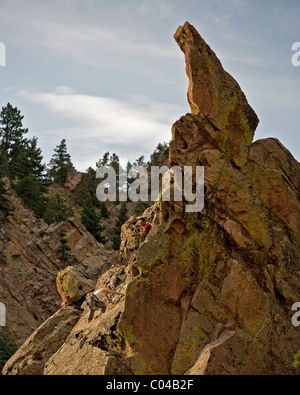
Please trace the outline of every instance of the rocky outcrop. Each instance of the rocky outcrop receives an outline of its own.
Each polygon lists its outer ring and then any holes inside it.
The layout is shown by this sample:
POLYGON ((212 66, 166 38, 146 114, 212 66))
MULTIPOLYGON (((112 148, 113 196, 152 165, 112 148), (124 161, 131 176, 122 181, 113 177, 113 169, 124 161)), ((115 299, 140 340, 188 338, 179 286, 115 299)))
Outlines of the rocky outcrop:
POLYGON ((49 226, 42 220, 36 219, 32 212, 24 207, 23 203, 10 188, 7 179, 6 183, 9 193, 10 204, 13 209, 9 216, 1 219, 0 236, 0 301, 5 304, 7 323, 19 346, 29 337, 36 328, 57 311, 61 303, 61 298, 56 287, 56 280, 58 272, 68 266, 72 265, 78 273, 87 278, 95 284, 99 276, 110 267, 115 260, 114 252, 105 250, 84 227, 79 221, 74 218, 62 223, 49 226), (60 234, 61 230, 65 230, 65 236, 69 250, 65 262, 61 258, 60 249, 61 245, 60 234))
MULTIPOLYGON (((179 166, 184 172, 184 166, 205 166, 205 209, 195 213, 187 212, 185 202, 165 202, 160 200, 142 214, 153 226, 144 243, 139 243, 137 235, 140 230, 137 218, 133 217, 122 226, 122 244, 119 253, 120 262, 99 276, 95 289, 112 281, 125 296, 114 296, 114 305, 109 305, 105 313, 97 312, 91 322, 87 321, 88 310, 84 310, 80 318, 60 347, 43 359, 39 371, 44 370, 44 374, 227 374, 296 374, 292 358, 300 347, 300 331, 291 324, 292 304, 300 300, 300 165, 278 140, 271 138, 252 142, 258 119, 236 81, 225 71, 214 53, 190 24, 186 23, 175 33, 175 39, 185 54, 189 81, 188 98, 192 112, 180 118, 173 126, 170 147, 170 164, 179 166)), ((75 305, 80 299, 79 286, 75 287, 75 299, 67 296, 68 281, 58 280, 63 298, 75 305)), ((66 269, 67 275, 73 285, 79 277, 66 269)), ((17 361, 9 365, 11 372, 20 371, 17 361)), ((87 269, 94 260, 91 256, 87 269)))
POLYGON ((69 305, 74 305, 81 304, 84 299, 86 294, 94 290, 95 283, 84 276, 73 266, 68 266, 67 268, 59 272, 56 281, 57 289, 62 299, 62 303, 64 306, 69 305))
POLYGON ((6 364, 3 370, 3 375, 39 375, 43 374, 45 364, 49 359, 60 347, 64 342, 72 329, 79 319, 80 317, 80 311, 72 308, 63 308, 47 319, 27 340, 6 364))
MULTIPOLYGON (((245 163, 247 156, 247 148, 252 142, 253 136, 259 121, 255 113, 248 103, 244 94, 235 80, 223 68, 221 63, 214 53, 201 37, 193 26, 187 23, 183 26, 179 27, 174 37, 176 41, 185 55, 186 65, 186 71, 189 79, 188 96, 188 101, 190 105, 192 114, 202 118, 202 128, 210 134, 219 151, 224 153, 229 156, 238 166, 245 163)), ((207 137, 205 132, 197 137, 201 138, 205 141, 207 137)), ((200 126, 196 122, 192 122, 196 128, 200 126)), ((198 142, 192 140, 194 144, 198 142)))
POLYGON ((178 29, 175 38, 185 53, 190 83, 188 97, 192 111, 173 125, 170 149, 170 164, 181 166, 205 166, 206 203, 201 213, 186 213, 184 204, 161 202, 153 220, 153 226, 150 237, 138 250, 135 265, 139 274, 128 287, 125 311, 121 317, 119 328, 132 350, 131 367, 134 373, 159 374, 183 374, 189 370, 206 374, 278 374, 295 372, 292 365, 293 355, 300 346, 300 332, 291 325, 291 305, 300 298, 299 288, 300 278, 300 198, 300 165, 276 139, 267 139, 251 143, 258 120, 237 83, 223 69, 218 59, 191 25, 187 23, 178 29))
MULTIPOLYGON (((47 361, 44 371, 44 375, 117 375, 132 374, 128 362, 126 342, 119 332, 117 326, 124 307, 124 296, 115 295, 111 297, 115 305, 108 304, 107 309, 103 315, 99 309, 95 314, 93 319, 89 324, 87 319, 89 309, 85 308, 79 320, 64 343, 52 357, 47 361)), ((125 293, 128 281, 132 278, 129 267, 125 267, 117 265, 106 272, 102 275, 96 285, 96 289, 104 286, 110 282, 114 283, 118 292, 125 293)))

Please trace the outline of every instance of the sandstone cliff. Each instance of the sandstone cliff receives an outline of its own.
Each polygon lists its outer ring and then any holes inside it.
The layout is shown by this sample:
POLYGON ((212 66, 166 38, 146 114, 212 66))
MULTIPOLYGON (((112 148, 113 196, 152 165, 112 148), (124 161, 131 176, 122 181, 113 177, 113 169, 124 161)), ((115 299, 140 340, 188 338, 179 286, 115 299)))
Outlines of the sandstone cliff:
MULTIPOLYGON (((119 291, 126 293, 126 297, 117 296, 104 314, 97 313, 89 325, 86 310, 79 317, 70 305, 65 307, 49 319, 21 348, 5 367, 4 374, 26 374, 35 363, 35 371, 50 374, 295 374, 292 357, 300 347, 300 331, 291 324, 291 305, 300 300, 300 165, 278 140, 273 138, 252 142, 258 119, 236 81, 225 71, 214 53, 190 24, 186 23, 175 33, 175 38, 185 55, 187 74, 189 78, 188 99, 192 112, 180 118, 173 126, 170 147, 170 165, 205 166, 205 208, 200 213, 186 213, 185 202, 158 202, 143 214, 153 226, 145 242, 139 245, 135 236, 139 230, 136 218, 132 218, 123 225, 119 264, 111 268, 98 278, 97 288, 112 280, 119 291), (59 316, 61 323, 54 336, 52 331, 59 316), (71 321, 75 324, 70 333, 63 330, 71 321), (52 349, 48 349, 52 337, 52 349)), ((61 295, 66 294, 61 280, 61 295)))

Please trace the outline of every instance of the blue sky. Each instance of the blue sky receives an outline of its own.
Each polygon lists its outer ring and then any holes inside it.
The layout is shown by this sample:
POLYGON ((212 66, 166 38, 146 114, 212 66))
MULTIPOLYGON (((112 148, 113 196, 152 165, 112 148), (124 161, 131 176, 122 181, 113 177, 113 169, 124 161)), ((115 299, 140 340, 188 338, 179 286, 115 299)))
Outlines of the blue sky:
POLYGON ((295 0, 86 0, 0 0, 0 41, 6 45, 6 67, 0 67, 0 107, 10 103, 19 108, 24 116, 24 126, 29 128, 30 136, 37 135, 46 163, 50 159, 54 148, 64 137, 67 141, 68 148, 77 169, 83 171, 89 166, 95 167, 95 163, 106 151, 115 152, 121 157, 133 160, 142 154, 149 155, 159 142, 169 141, 171 137, 171 126, 180 116, 190 111, 186 98, 188 82, 185 72, 184 56, 173 39, 177 27, 187 21, 193 24, 220 59, 224 67, 239 83, 260 119, 255 138, 277 137, 300 162, 299 128, 300 78, 300 67, 293 67, 291 60, 293 53, 291 49, 294 42, 300 42, 300 3, 295 0))

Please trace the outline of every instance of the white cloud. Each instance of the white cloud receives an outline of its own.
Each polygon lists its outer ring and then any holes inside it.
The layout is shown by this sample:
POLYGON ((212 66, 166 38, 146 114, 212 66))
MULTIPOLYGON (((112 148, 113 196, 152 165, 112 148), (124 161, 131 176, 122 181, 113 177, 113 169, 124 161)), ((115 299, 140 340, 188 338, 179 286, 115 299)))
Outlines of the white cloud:
MULTIPOLYGON (((30 47, 45 51, 63 59, 70 59, 78 63, 95 67, 107 67, 124 55, 147 58, 176 58, 178 52, 173 48, 171 48, 158 39, 155 29, 149 34, 143 27, 133 23, 134 15, 128 16, 129 10, 125 9, 128 19, 128 23, 118 24, 118 11, 114 10, 117 15, 115 19, 111 18, 112 9, 95 10, 90 1, 83 12, 78 7, 78 3, 74 1, 74 7, 68 7, 68 2, 49 1, 29 7, 22 1, 10 2, 4 1, 1 8, 0 21, 0 33, 3 33, 8 41, 26 48, 30 47), (93 18, 96 12, 99 19, 93 18)), ((137 11, 146 19, 146 13, 150 8, 163 18, 171 12, 172 7, 165 3, 154 2, 151 7, 145 2, 141 2, 137 11)))
POLYGON ((42 135, 47 140, 47 144, 58 144, 62 138, 66 139, 74 162, 80 170, 84 170, 89 166, 94 166, 96 162, 105 151, 115 152, 123 157, 127 156, 130 160, 135 159, 143 154, 149 155, 159 142, 170 141, 171 137, 171 126, 182 114, 184 109, 179 106, 156 102, 145 97, 137 96, 130 97, 125 101, 104 97, 92 96, 78 93, 67 87, 58 87, 50 92, 40 92, 32 90, 24 90, 19 92, 19 96, 37 106, 41 106, 48 115, 54 117, 57 121, 57 128, 45 130, 42 135))

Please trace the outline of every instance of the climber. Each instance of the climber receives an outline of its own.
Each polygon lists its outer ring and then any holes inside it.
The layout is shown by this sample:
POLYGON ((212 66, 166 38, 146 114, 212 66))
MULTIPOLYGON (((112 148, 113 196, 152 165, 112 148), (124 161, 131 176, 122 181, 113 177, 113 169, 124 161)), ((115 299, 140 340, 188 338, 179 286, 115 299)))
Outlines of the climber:
POLYGON ((88 306, 89 310, 88 323, 90 323, 93 318, 95 310, 96 307, 100 308, 103 314, 106 310, 106 305, 103 301, 104 296, 105 296, 109 303, 114 304, 112 305, 116 304, 109 298, 108 294, 125 295, 123 294, 112 290, 115 288, 113 284, 109 283, 106 288, 101 288, 92 293, 88 295, 85 302, 85 306, 88 306))
POLYGON ((146 219, 143 217, 139 219, 139 222, 142 227, 142 232, 140 234, 140 243, 142 243, 144 241, 151 229, 151 225, 149 224, 147 224, 146 219))

